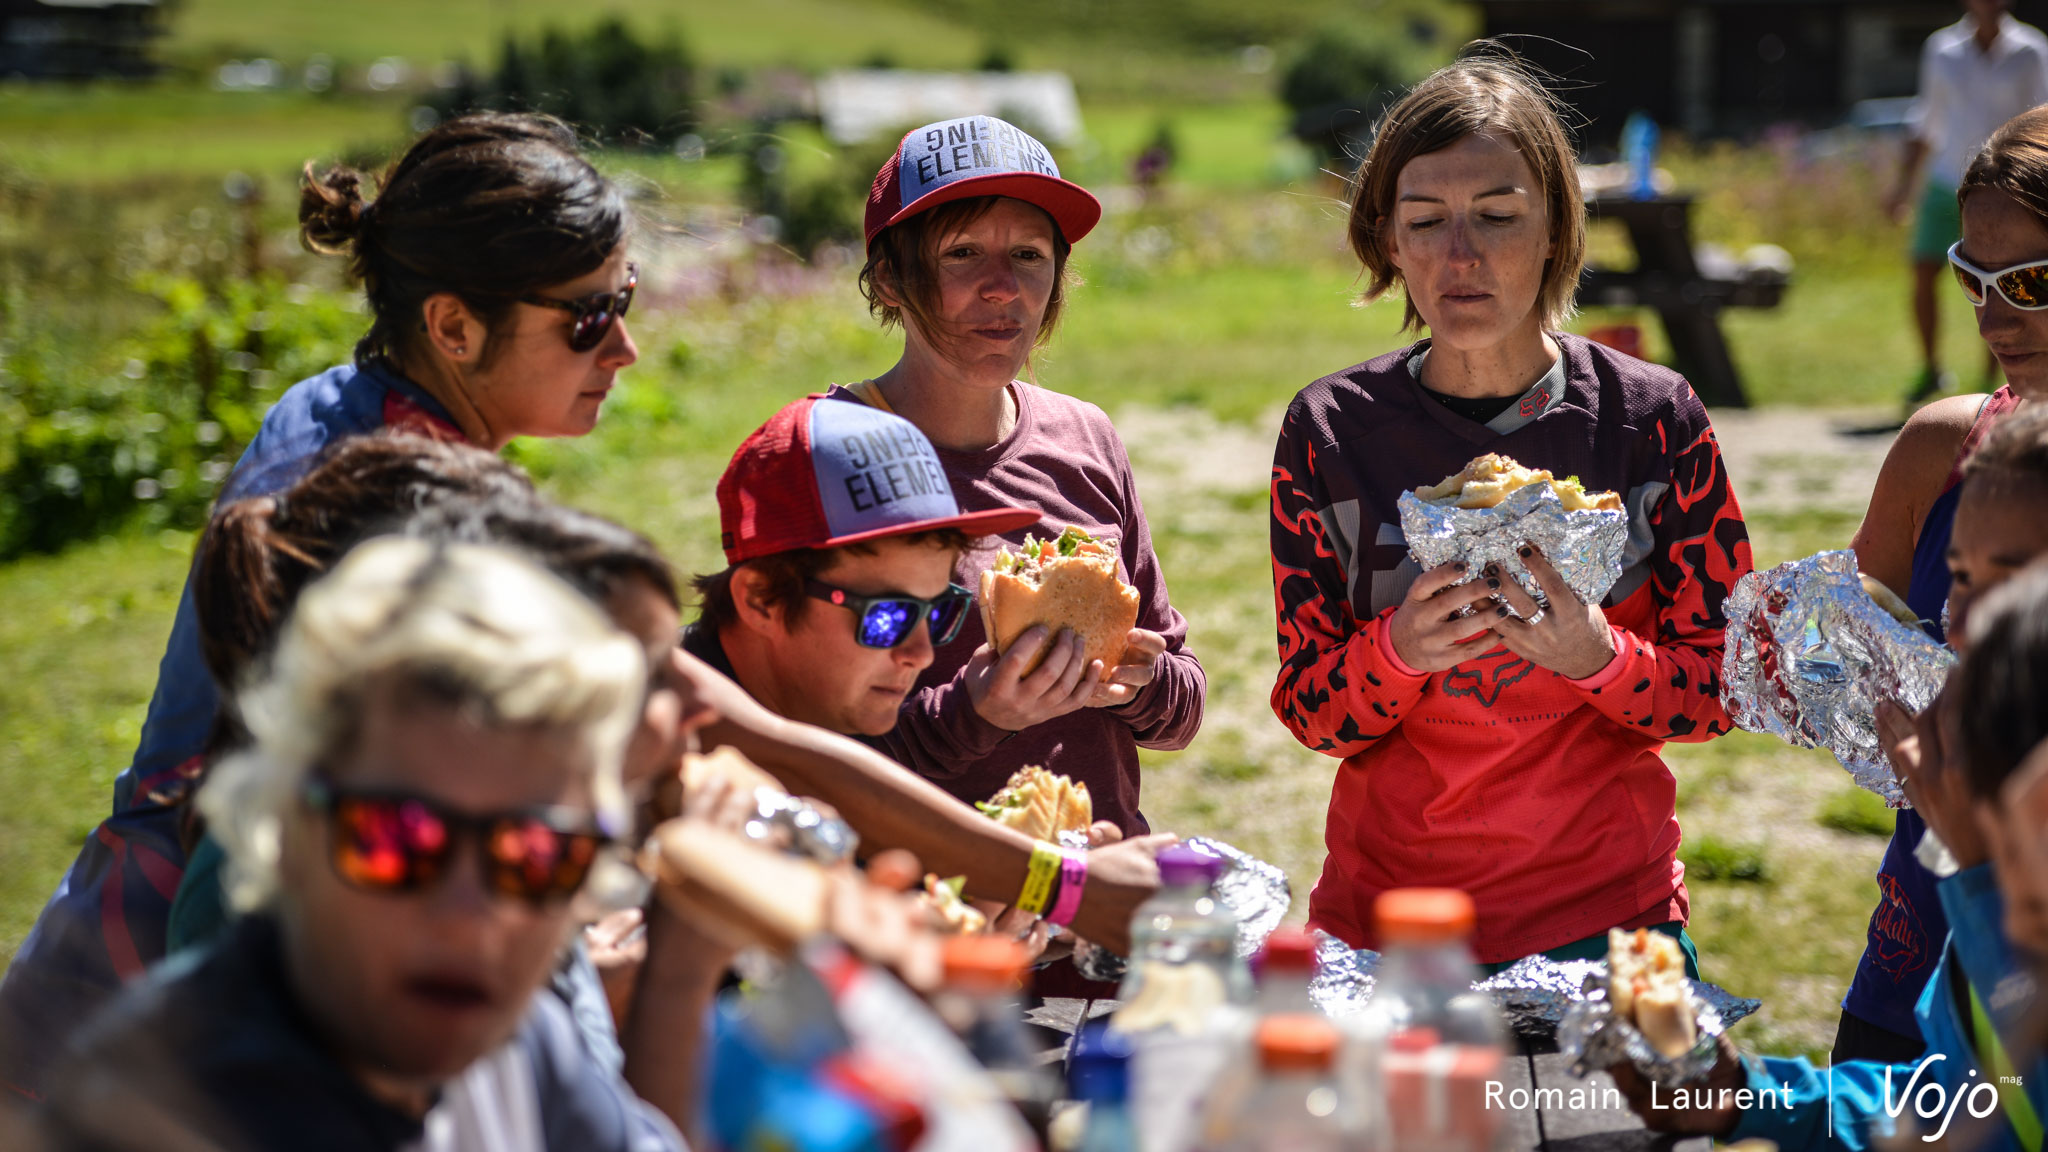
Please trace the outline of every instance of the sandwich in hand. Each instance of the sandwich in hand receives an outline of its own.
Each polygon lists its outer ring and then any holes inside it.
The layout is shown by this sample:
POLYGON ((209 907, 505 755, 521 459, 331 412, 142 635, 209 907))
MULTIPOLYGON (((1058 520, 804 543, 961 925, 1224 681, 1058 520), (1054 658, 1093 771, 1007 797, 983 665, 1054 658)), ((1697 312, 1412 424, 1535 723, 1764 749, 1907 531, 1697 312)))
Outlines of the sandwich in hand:
POLYGON ((702 822, 678 819, 659 825, 643 850, 643 867, 656 881, 660 897, 693 923, 735 947, 760 946, 784 953, 826 928, 829 881, 826 870, 814 862, 790 856, 702 822))
POLYGON ((1881 582, 1866 574, 1859 573, 1861 585, 1866 594, 1881 608, 1899 622, 1915 627, 1920 626, 1918 617, 1905 602, 1881 582))
POLYGON ((1424 502, 1438 506, 1478 509, 1495 507, 1518 489, 1546 482, 1556 494, 1567 511, 1601 510, 1620 511, 1623 506, 1617 494, 1612 492, 1587 493, 1577 476, 1558 481, 1548 470, 1531 470, 1504 455, 1488 454, 1474 459, 1460 472, 1435 485, 1415 489, 1415 495, 1424 502))
POLYGON ((963 898, 964 876, 958 876, 943 881, 934 874, 927 873, 924 879, 921 900, 936 921, 941 932, 956 935, 978 934, 987 928, 988 922, 986 915, 963 898))
POLYGON ((1086 786, 1037 766, 1027 766, 1014 773, 1003 789, 988 801, 976 804, 978 809, 999 823, 1018 830, 1033 839, 1059 843, 1062 833, 1077 833, 1084 841, 1092 820, 1092 803, 1086 786))
MULTIPOLYGON (((1054 637, 1069 628, 1084 642, 1084 660, 1102 662, 1103 680, 1120 663, 1140 607, 1139 593, 1117 576, 1117 554, 1112 546, 1071 525, 1054 540, 1042 541, 1028 535, 1019 552, 1001 549, 992 568, 982 574, 979 598, 985 629, 995 652, 1000 656, 1027 628, 1043 624, 1054 637)), ((1034 671, 1050 650, 1049 643, 1023 671, 1034 671)))
POLYGON ((1608 1000, 1617 1014, 1629 1019, 1660 1054, 1671 1058, 1689 1051, 1697 1041, 1696 1025, 1690 1003, 1690 987, 1680 946, 1673 937, 1646 929, 1610 930, 1608 1000))

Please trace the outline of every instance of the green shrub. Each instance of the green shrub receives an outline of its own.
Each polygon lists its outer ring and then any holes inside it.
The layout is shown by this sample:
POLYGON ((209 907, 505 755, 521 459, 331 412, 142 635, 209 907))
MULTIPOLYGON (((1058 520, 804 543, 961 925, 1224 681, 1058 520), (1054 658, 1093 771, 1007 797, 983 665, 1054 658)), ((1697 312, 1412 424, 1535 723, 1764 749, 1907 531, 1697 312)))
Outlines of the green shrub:
POLYGON ((1680 846, 1679 859, 1685 865, 1688 880, 1705 881, 1768 882, 1772 878, 1762 845, 1735 845, 1712 836, 1700 836, 1680 846))
POLYGON ((1815 820, 1822 826, 1841 832, 1887 838, 1893 834, 1897 814, 1877 796, 1863 788, 1851 786, 1839 789, 1826 800, 1815 820))
POLYGON ((366 324, 345 295, 289 285, 280 276, 222 280, 210 286, 190 277, 149 272, 134 285, 159 305, 159 314, 115 349, 116 372, 106 373, 61 352, 48 341, 25 341, 0 362, 0 559, 57 549, 137 520, 159 527, 195 527, 269 407, 290 383, 346 360, 366 324))

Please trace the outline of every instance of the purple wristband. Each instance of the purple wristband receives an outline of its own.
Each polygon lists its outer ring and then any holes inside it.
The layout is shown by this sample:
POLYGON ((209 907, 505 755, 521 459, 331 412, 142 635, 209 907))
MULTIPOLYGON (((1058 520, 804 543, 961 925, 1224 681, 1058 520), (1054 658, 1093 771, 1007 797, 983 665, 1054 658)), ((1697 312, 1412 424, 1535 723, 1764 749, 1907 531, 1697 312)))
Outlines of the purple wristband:
POLYGON ((1080 908, 1088 870, 1086 850, 1068 850, 1063 855, 1061 867, 1061 887, 1053 906, 1044 917, 1056 925, 1069 926, 1080 908))

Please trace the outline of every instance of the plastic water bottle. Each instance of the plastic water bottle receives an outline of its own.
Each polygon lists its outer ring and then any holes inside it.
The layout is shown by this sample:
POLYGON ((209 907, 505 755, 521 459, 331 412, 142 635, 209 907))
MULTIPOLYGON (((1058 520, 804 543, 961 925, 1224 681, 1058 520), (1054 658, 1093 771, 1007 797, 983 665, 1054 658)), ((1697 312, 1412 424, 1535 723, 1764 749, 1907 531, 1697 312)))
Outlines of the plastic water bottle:
POLYGON ((1206 1152, 1346 1152, 1373 1147, 1369 1133, 1335 1075, 1335 1060, 1341 1038, 1335 1025, 1320 1015, 1284 1014, 1260 1018, 1255 1035, 1258 1065, 1257 1079, 1247 1094, 1215 1101, 1196 1146, 1206 1152))
POLYGON ((1023 1018, 1021 987, 1030 959, 1022 943, 1002 936, 971 935, 946 938, 941 947, 945 981, 931 1003, 936 1014, 949 1026, 1003 1094, 1014 1105, 1042 1143, 1059 1088, 1056 1074, 1040 1058, 1041 1046, 1033 1042, 1023 1018))
POLYGON ((1659 143, 1659 130, 1655 122, 1643 112, 1637 111, 1630 114, 1623 126, 1621 141, 1623 161, 1628 167, 1630 179, 1627 193, 1630 199, 1641 200, 1654 199, 1658 194, 1655 185, 1655 167, 1659 143))
POLYGON ((1501 1112, 1486 1108, 1486 1083, 1499 1079, 1505 1056, 1504 1025, 1490 997, 1471 989, 1477 975, 1468 944, 1475 920, 1471 897, 1455 889, 1416 889, 1387 890, 1376 899, 1375 912, 1383 953, 1373 996, 1363 1014, 1361 1039, 1377 1051, 1379 1080, 1392 1152, 1484 1152, 1499 1133, 1501 1112))
MULTIPOLYGON (((1163 991, 1197 998, 1182 1015, 1198 1020, 1223 1003, 1243 1004, 1250 999, 1251 983, 1248 969, 1237 953, 1238 921, 1229 908, 1214 898, 1212 889, 1225 864, 1222 860, 1182 844, 1164 849, 1157 857, 1161 880, 1161 890, 1140 906, 1132 922, 1130 967, 1117 995, 1129 1011, 1157 1000, 1163 991)), ((1178 1010, 1181 1004, 1165 1005, 1178 1010)))
POLYGON ((1123 1002, 1111 1025, 1130 1037, 1136 1049, 1132 1075, 1132 1106, 1145 1152, 1184 1152, 1199 1127, 1202 1102, 1233 1056, 1244 1051, 1250 986, 1249 971, 1236 952, 1237 920, 1211 892, 1224 864, 1220 859, 1182 845, 1160 852, 1161 890, 1140 907, 1133 919, 1131 963, 1118 995, 1123 1002))
MULTIPOLYGON (((1322 1018, 1309 992, 1318 964, 1318 939, 1312 932, 1296 928, 1279 928, 1270 935, 1252 965, 1258 980, 1254 1001, 1232 1040, 1232 1056, 1210 1086, 1208 1115, 1226 1114, 1255 1092, 1260 1081, 1258 1030, 1260 1021, 1288 1017, 1322 1018)), ((1332 1073, 1350 1100, 1353 1127, 1363 1128, 1378 1114, 1376 1084, 1369 1076, 1352 1074, 1350 1069, 1360 1045, 1348 1042, 1338 1024, 1339 1047, 1332 1073)))
POLYGON ((1312 1014, 1318 1010, 1310 994, 1310 986, 1317 970, 1318 940, 1314 933, 1302 928, 1279 928, 1269 935, 1255 961, 1256 985, 1253 1012, 1260 1017, 1287 1014, 1312 1014))
POLYGON ((1069 1064, 1070 1091, 1074 1099, 1087 1103, 1087 1120, 1076 1152, 1130 1152, 1140 1146, 1130 1105, 1132 1045, 1128 1038, 1099 1023, 1086 1028, 1077 1039, 1069 1064))

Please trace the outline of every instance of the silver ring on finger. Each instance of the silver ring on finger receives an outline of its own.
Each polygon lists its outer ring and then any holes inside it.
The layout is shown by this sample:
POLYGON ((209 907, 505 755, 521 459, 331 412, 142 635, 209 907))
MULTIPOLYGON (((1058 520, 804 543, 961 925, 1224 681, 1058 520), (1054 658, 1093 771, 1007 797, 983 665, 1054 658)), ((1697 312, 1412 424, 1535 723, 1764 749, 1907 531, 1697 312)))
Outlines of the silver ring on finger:
POLYGON ((1541 623, 1545 618, 1548 610, 1540 606, 1535 612, 1524 619, 1525 624, 1533 626, 1541 623))

